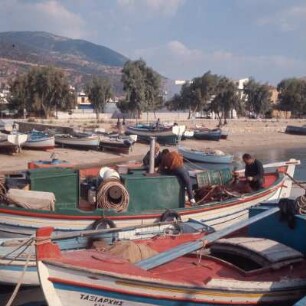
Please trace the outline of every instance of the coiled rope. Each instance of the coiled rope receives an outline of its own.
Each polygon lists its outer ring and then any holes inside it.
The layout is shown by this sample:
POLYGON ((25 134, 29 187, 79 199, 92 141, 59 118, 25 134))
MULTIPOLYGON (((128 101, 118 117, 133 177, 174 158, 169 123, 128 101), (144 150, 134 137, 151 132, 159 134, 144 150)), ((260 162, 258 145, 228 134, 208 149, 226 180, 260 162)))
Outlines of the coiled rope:
POLYGON ((129 193, 121 182, 117 179, 109 179, 102 182, 98 188, 97 197, 97 207, 110 210, 114 210, 117 212, 125 211, 128 207, 129 201, 129 193))
POLYGON ((297 213, 304 215, 306 214, 306 188, 299 182, 293 178, 290 174, 286 173, 283 173, 286 175, 297 185, 304 190, 305 190, 305 194, 296 198, 295 203, 295 207, 297 211, 297 213))
POLYGON ((306 196, 304 195, 303 195, 296 198, 295 203, 296 208, 299 214, 304 215, 306 215, 306 196))

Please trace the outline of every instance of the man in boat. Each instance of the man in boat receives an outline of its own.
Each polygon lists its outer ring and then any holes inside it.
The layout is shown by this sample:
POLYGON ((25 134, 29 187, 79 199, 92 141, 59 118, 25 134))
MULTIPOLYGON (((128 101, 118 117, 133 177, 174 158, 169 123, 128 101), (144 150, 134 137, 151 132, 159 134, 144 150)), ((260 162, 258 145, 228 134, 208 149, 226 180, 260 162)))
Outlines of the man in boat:
POLYGON ((161 163, 159 169, 160 172, 166 174, 175 175, 180 178, 181 182, 182 180, 183 185, 187 190, 188 197, 191 205, 192 205, 196 204, 192 188, 192 185, 191 180, 189 174, 187 170, 184 166, 183 159, 182 155, 175 151, 170 152, 167 148, 162 151, 162 156, 161 163))
POLYGON ((246 153, 242 156, 242 158, 245 164, 245 177, 249 186, 250 186, 252 190, 258 190, 262 188, 263 188, 264 180, 264 169, 262 163, 258 160, 253 157, 250 154, 246 153))
MULTIPOLYGON (((162 156, 161 152, 160 151, 160 147, 159 143, 156 142, 155 145, 155 158, 154 162, 155 168, 159 168, 161 162, 162 156)), ((150 161, 150 149, 146 154, 144 158, 143 159, 143 165, 147 168, 149 167, 150 161)))

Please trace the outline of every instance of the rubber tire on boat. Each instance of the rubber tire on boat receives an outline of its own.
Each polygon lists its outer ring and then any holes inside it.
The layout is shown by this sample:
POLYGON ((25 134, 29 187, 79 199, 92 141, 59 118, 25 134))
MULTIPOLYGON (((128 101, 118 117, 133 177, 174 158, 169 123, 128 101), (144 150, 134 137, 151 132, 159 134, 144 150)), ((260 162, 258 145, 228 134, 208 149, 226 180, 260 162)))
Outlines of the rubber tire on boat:
POLYGON ((167 210, 161 215, 160 220, 161 222, 170 221, 181 221, 181 217, 180 216, 176 211, 172 210, 167 210))
POLYGON ((116 227, 115 223, 111 220, 106 218, 102 218, 98 220, 97 220, 93 223, 92 228, 95 230, 101 229, 114 228, 116 227))

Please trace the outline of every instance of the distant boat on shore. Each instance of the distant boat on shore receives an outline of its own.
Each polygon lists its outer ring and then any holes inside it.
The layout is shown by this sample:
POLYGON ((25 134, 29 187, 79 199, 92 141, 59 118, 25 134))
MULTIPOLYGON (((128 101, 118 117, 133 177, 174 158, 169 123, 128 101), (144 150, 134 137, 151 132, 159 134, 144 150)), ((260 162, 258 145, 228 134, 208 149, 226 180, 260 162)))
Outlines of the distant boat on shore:
POLYGON ((29 149, 44 150, 53 149, 55 146, 55 137, 48 134, 44 132, 35 130, 33 130, 28 134, 28 138, 27 140, 23 145, 23 147, 29 149))
POLYGON ((216 150, 206 151, 190 149, 183 147, 180 146, 177 151, 182 154, 185 159, 198 162, 209 163, 228 164, 233 162, 234 155, 226 154, 220 150, 216 150))
POLYGON ((300 126, 302 127, 297 126, 293 126, 289 125, 286 128, 285 133, 289 134, 302 135, 306 135, 306 125, 300 126))
POLYGON ((55 143, 62 146, 73 147, 83 149, 99 149, 100 139, 98 135, 83 133, 75 133, 73 134, 55 134, 55 143))

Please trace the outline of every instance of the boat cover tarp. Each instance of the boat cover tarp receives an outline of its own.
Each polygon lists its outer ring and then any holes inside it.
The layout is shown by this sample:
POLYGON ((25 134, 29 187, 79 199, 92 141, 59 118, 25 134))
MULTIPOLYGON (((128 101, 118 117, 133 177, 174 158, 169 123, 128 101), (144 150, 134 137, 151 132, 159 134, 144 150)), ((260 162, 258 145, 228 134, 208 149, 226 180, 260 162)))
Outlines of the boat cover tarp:
POLYGON ((7 197, 13 201, 14 202, 19 206, 28 209, 33 209, 53 211, 55 210, 55 197, 54 193, 48 192, 38 191, 26 190, 16 189, 10 188, 7 193, 7 197))

